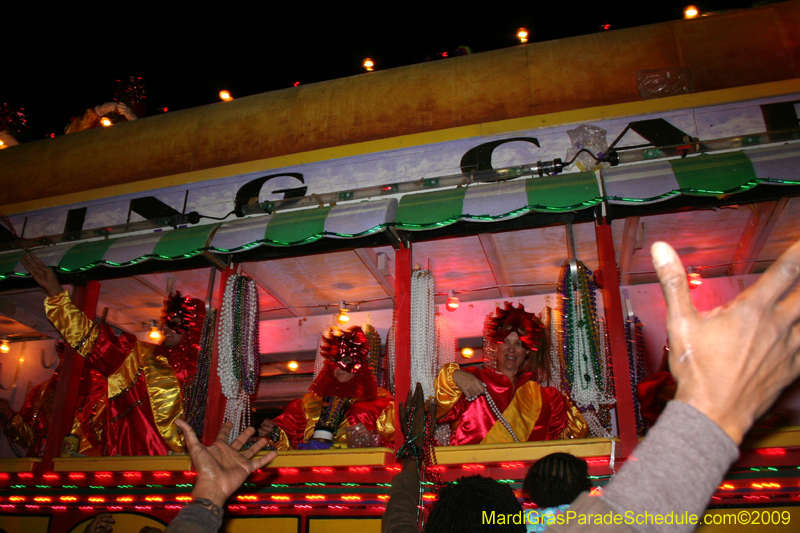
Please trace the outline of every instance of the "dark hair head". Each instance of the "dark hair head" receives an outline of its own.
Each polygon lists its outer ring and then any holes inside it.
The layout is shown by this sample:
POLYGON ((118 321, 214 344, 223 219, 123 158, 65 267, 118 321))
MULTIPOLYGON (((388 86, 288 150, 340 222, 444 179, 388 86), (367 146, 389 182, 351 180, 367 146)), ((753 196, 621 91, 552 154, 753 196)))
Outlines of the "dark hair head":
POLYGON ((532 501, 542 508, 552 507, 572 503, 580 493, 590 490, 592 486, 588 476, 588 465, 585 460, 566 453, 553 453, 537 461, 529 470, 524 481, 523 487, 532 501))
POLYGON ((460 478, 456 484, 446 486, 441 490, 438 501, 433 505, 424 533, 456 533, 517 532, 524 533, 526 529, 522 507, 511 488, 492 479, 480 476, 472 476, 460 478), (514 519, 508 520, 497 520, 498 515, 509 516, 519 516, 516 524, 514 519), (488 518, 494 512, 495 523, 484 521, 484 510, 488 518), (498 521, 507 522, 498 525, 498 521))

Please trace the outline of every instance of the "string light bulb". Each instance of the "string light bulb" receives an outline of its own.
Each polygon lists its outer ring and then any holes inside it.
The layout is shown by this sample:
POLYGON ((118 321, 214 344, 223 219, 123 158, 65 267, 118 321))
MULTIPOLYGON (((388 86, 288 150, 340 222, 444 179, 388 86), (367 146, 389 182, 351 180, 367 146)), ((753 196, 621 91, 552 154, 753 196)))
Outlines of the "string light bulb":
POLYGON ((113 124, 111 120, 107 117, 102 117, 100 120, 102 126, 104 127, 108 127, 112 125, 113 124))
POLYGON ((690 289, 695 289, 699 287, 702 283, 702 278, 700 274, 694 267, 691 266, 687 268, 687 277, 690 289))
POLYGON ((453 312, 459 307, 460 302, 459 298, 455 296, 454 291, 450 290, 445 306, 448 311, 453 312))
POLYGON ((687 19, 691 19, 695 18, 699 15, 699 11, 697 7, 693 5, 688 5, 684 10, 684 18, 687 19))
POLYGON ((149 339, 154 342, 158 342, 163 337, 155 319, 150 321, 150 331, 148 335, 149 339))
POLYGON ((474 355, 474 350, 469 347, 465 347, 461 349, 461 356, 466 359, 471 359, 474 355))
POLYGON ((1 340, 0 341, 0 352, 4 353, 8 353, 10 350, 9 342, 6 336, 4 335, 3 335, 1 340))
POLYGON ((365 58, 362 63, 364 68, 369 72, 370 72, 374 71, 374 67, 375 65, 372 59, 370 58, 365 58))
POLYGON ((293 372, 298 370, 299 366, 299 363, 296 361, 289 361, 287 365, 288 369, 293 372))
POLYGON ((224 101, 228 101, 233 100, 233 98, 231 94, 228 90, 220 90, 219 95, 220 99, 224 101))
POLYGON ((523 28, 519 28, 519 29, 516 35, 520 41, 523 44, 528 42, 528 38, 529 34, 527 29, 523 28))
POLYGON ((350 319, 348 315, 349 309, 346 308, 346 303, 342 300, 338 314, 336 315, 336 319, 338 323, 344 325, 348 323, 350 319))

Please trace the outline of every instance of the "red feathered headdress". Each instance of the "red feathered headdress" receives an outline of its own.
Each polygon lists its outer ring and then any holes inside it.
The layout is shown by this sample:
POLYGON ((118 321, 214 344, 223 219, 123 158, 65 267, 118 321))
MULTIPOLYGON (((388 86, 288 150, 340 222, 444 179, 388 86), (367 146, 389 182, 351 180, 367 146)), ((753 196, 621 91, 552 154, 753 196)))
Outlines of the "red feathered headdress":
POLYGON ((510 333, 516 332, 525 348, 532 351, 538 351, 541 340, 544 333, 544 326, 534 314, 526 312, 522 304, 515 308, 511 303, 505 301, 503 309, 498 307, 491 318, 486 322, 485 335, 492 343, 503 343, 510 333))
POLYGON ((162 321, 174 331, 182 334, 188 331, 193 332, 199 332, 202 327, 205 316, 205 304, 201 300, 187 296, 183 298, 179 291, 173 293, 164 300, 164 305, 162 309, 162 321))
POLYGON ((377 383, 369 368, 368 362, 369 348, 367 337, 359 326, 353 326, 347 330, 332 329, 323 336, 322 344, 320 351, 325 363, 320 373, 308 390, 320 396, 348 397, 369 400, 377 398, 377 383), (334 372, 337 368, 354 375, 350 380, 343 383, 337 379, 334 372))

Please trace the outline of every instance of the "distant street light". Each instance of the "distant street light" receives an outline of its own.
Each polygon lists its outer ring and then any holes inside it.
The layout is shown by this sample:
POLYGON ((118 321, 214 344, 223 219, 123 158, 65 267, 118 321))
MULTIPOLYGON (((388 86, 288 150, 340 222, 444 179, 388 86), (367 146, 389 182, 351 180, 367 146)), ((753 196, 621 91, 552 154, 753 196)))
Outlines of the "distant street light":
POLYGON ((233 98, 229 91, 227 90, 223 90, 219 92, 219 96, 221 100, 225 101, 229 101, 233 99, 233 98))
POLYGON ((527 30, 524 28, 520 28, 517 33, 517 36, 522 44, 527 43, 529 34, 527 30))
POLYGON ((697 7, 692 5, 690 5, 685 8, 684 13, 684 18, 687 19, 691 19, 695 18, 699 15, 699 11, 697 7))
POLYGON ((369 72, 374 71, 374 63, 372 59, 368 58, 365 58, 363 62, 363 67, 369 72))

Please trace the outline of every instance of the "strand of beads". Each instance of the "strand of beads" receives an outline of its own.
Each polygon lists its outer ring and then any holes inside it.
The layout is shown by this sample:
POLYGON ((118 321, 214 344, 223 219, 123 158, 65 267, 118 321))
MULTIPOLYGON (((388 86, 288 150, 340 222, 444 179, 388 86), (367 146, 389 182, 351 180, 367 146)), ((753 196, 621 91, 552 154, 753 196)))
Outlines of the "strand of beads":
POLYGON ((214 335, 216 320, 216 310, 211 309, 205 318, 202 326, 196 373, 192 382, 186 389, 186 401, 185 418, 200 439, 202 437, 204 428, 205 409, 214 339, 214 335))
POLYGON ((456 344, 451 325, 449 320, 441 313, 436 313, 435 317, 436 353, 436 370, 446 364, 455 362, 456 344))
POLYGON ((220 323, 220 339, 218 371, 223 393, 227 400, 224 421, 233 421, 233 426, 229 439, 230 443, 249 425, 250 403, 250 395, 254 394, 257 388, 260 363, 258 332, 258 296, 255 281, 245 276, 231 276, 228 281, 224 295, 220 323))
POLYGON ((422 383, 425 398, 434 395, 434 382, 436 369, 435 350, 434 317, 435 312, 434 297, 434 281, 431 272, 426 270, 417 270, 412 273, 411 282, 411 309, 410 332, 411 337, 410 364, 410 383, 422 383))
MULTIPOLYGON (((487 403, 497 419, 499 420, 509 433, 513 439, 515 443, 520 442, 507 419, 503 415, 497 406, 492 397, 489 393, 485 383, 481 382, 484 389, 484 393, 487 403)), ((481 395, 473 397, 467 398, 468 401, 474 401, 481 395)))
POLYGON ((606 366, 606 359, 601 352, 602 338, 596 308, 596 286, 591 272, 581 263, 577 261, 577 286, 573 287, 570 272, 569 262, 565 262, 561 272, 559 288, 562 304, 562 322, 563 326, 561 346, 564 356, 566 382, 573 402, 582 412, 595 436, 607 435, 608 431, 601 420, 606 417, 598 416, 615 403, 615 399, 607 393, 608 373, 606 366))
POLYGON ((321 348, 323 343, 324 333, 321 333, 318 338, 317 345, 315 360, 313 375, 313 379, 316 379, 319 374, 324 366, 324 359, 321 352, 321 348))

